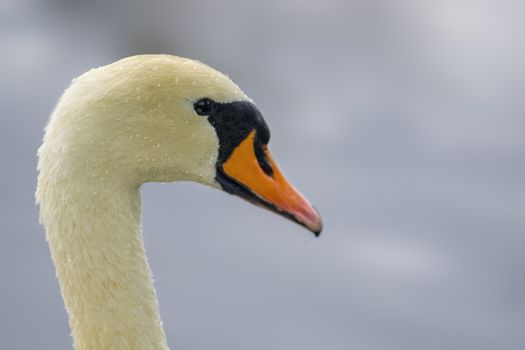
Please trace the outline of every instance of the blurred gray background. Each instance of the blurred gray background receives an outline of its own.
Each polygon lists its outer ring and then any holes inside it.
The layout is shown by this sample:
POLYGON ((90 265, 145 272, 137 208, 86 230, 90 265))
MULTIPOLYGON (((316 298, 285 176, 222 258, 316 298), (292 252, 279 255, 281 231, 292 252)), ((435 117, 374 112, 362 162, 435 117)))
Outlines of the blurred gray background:
POLYGON ((50 111, 71 79, 87 70, 136 53, 169 53, 198 59, 229 75, 259 106, 272 130, 271 152, 292 181, 321 210, 326 228, 319 240, 300 227, 221 192, 193 184, 147 184, 142 188, 144 235, 169 343, 173 349, 300 349, 305 350, 390 349, 525 349, 525 1, 472 0, 324 1, 274 0, 261 2, 235 1, 52 1, 2 0, 0 7, 1 194, 0 199, 0 349, 71 349, 66 315, 34 201, 36 154, 50 111))

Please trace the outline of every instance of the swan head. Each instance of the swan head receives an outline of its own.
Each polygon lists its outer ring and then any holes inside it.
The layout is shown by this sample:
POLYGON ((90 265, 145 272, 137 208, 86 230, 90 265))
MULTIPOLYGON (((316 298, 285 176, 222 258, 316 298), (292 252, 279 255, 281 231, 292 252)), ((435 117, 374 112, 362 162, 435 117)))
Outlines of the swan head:
POLYGON ((138 185, 145 182, 193 181, 221 189, 292 220, 318 235, 322 228, 320 216, 307 199, 287 181, 268 151, 270 131, 257 107, 228 77, 200 62, 168 55, 141 55, 127 58, 106 66, 94 69, 75 79, 60 100, 50 121, 40 151, 40 172, 44 171, 45 158, 53 158, 56 169, 61 162, 77 172, 61 176, 90 176, 97 179, 113 179, 138 185))

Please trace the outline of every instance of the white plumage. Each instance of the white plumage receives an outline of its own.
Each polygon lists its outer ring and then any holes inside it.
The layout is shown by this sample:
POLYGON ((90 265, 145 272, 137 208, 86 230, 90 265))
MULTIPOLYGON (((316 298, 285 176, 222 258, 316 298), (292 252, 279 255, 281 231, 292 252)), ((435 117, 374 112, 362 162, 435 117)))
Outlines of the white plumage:
POLYGON ((61 98, 46 129, 44 140, 39 150, 39 172, 36 196, 67 311, 76 349, 168 349, 142 240, 140 217, 140 187, 143 182, 193 181, 219 188, 215 178, 219 144, 218 136, 208 121, 195 113, 193 103, 204 96, 220 103, 250 100, 230 79, 200 62, 166 55, 146 55, 127 58, 107 66, 91 70, 73 81, 61 98))

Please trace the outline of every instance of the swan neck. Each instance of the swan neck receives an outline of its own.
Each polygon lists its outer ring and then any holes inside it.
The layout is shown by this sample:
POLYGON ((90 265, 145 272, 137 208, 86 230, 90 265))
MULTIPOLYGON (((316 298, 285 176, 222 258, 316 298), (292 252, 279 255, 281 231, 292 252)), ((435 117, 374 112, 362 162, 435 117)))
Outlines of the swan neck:
POLYGON ((150 270, 144 250, 140 220, 140 192, 138 186, 127 186, 101 181, 78 181, 74 184, 56 182, 40 174, 37 196, 41 207, 41 218, 46 228, 46 233, 68 315, 76 350, 111 349, 168 349, 159 313, 158 304, 150 270))

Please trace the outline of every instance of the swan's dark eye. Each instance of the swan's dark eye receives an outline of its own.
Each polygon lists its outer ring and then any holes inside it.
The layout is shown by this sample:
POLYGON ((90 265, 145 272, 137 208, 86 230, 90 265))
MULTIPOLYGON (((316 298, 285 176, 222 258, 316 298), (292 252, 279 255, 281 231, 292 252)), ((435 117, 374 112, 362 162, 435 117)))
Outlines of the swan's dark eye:
POLYGON ((207 98, 202 98, 194 103, 194 109, 197 114, 203 116, 209 115, 212 110, 213 106, 213 101, 207 98))

